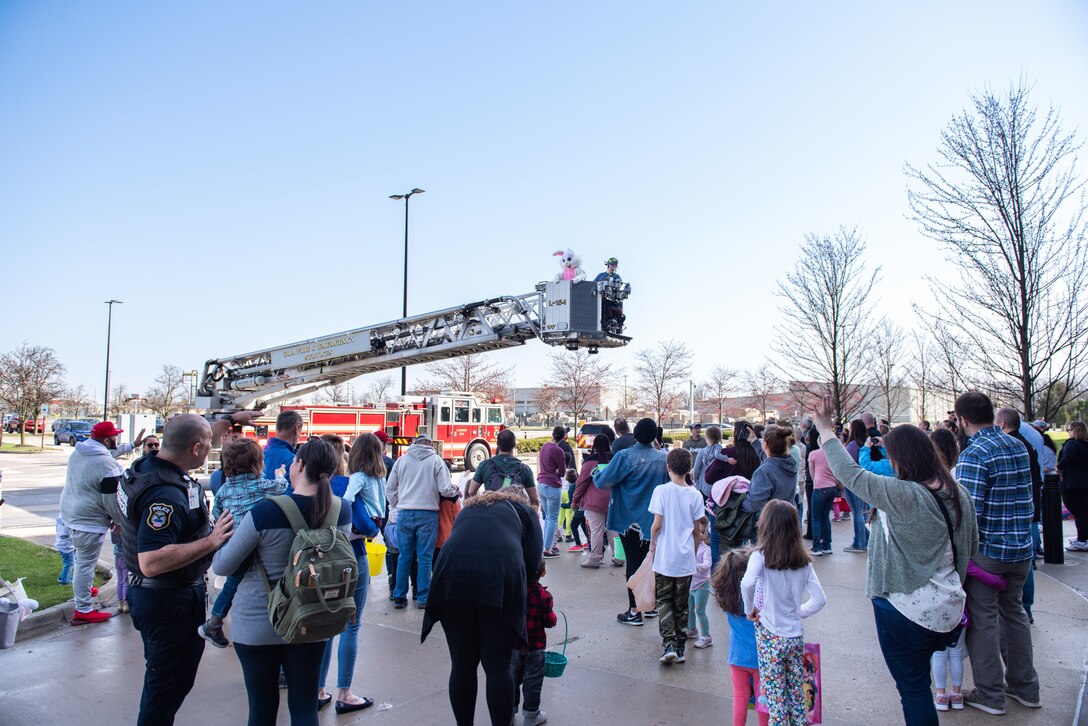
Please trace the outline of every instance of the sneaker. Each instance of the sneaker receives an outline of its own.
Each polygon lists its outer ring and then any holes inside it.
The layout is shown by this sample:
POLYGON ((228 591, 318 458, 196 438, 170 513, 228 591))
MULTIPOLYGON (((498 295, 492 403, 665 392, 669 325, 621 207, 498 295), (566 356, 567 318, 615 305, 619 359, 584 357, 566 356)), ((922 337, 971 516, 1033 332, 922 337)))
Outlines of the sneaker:
POLYGON ((852 546, 848 546, 842 550, 843 552, 854 553, 866 553, 868 548, 860 548, 852 546))
POLYGON ((831 555, 833 555, 833 550, 829 547, 822 549, 822 554, 830 556, 831 555))
POLYGON ((818 549, 814 547, 809 551, 811 555, 816 557, 821 556, 824 554, 824 553, 822 549, 818 549))
POLYGON ((542 557, 546 559, 558 558, 560 555, 558 548, 554 548, 549 550, 543 550, 542 557))
POLYGON ((677 661, 679 657, 677 652, 674 647, 670 645, 671 646, 665 646, 663 654, 658 661, 661 663, 667 665, 677 661))
POLYGON ((615 567, 625 567, 626 565, 625 561, 617 559, 614 556, 612 559, 612 565, 615 567))
POLYGON ((111 613, 105 612, 98 610, 93 610, 86 612, 74 611, 71 623, 73 626, 78 625, 104 622, 112 617, 111 613))
POLYGON ((934 705, 937 711, 941 712, 945 712, 949 711, 949 707, 950 699, 948 694, 936 694, 934 697, 934 705))
POLYGON ((685 663, 686 661, 685 655, 683 649, 677 649, 677 653, 676 658, 674 662, 677 663, 685 663))
POLYGON ((700 636, 695 640, 694 647, 698 649, 704 649, 712 646, 713 644, 712 636, 708 635, 700 636))
POLYGON ((849 521, 851 518, 851 513, 844 513, 841 518, 841 521, 849 521))
POLYGON ((653 618, 658 616, 658 611, 656 608, 654 609, 642 612, 642 616, 648 618, 653 618))
POLYGON ((524 715, 523 726, 540 726, 547 722, 547 714, 542 710, 535 712, 526 712, 524 715))
POLYGON ((122 614, 129 613, 130 609, 128 604, 126 600, 120 600, 118 604, 118 613, 122 614))
POLYGON ((568 534, 564 536, 565 543, 566 542, 573 542, 573 536, 569 534, 568 534))
POLYGON ((547 723, 547 714, 542 711, 538 711, 534 712, 530 711, 526 713, 526 718, 522 723, 521 721, 522 726, 540 726, 547 723))
POLYGON ((221 649, 226 648, 230 645, 230 641, 223 635, 222 627, 214 627, 209 620, 197 628, 200 637, 214 646, 221 649))
POLYGON ((641 613, 631 613, 630 611, 626 611, 616 616, 619 623, 635 626, 643 626, 643 618, 641 613))
POLYGON ((964 699, 962 693, 951 692, 953 693, 948 694, 950 707, 954 710, 964 710, 964 699))
POLYGON ((695 639, 699 637, 698 629, 694 628, 689 628, 684 631, 686 639, 695 639))
POLYGON ((1071 539, 1065 550, 1073 552, 1088 551, 1088 541, 1083 541, 1075 539, 1071 539))
POLYGON ((1032 701, 1024 698, 1010 691, 1005 690, 1005 695, 1017 701, 1026 708, 1037 709, 1041 708, 1041 702, 1037 700, 1032 701))
POLYGON ((407 598, 394 598, 394 609, 405 609, 407 606, 407 598))
POLYGON ((999 706, 990 705, 984 702, 978 691, 973 689, 962 694, 964 704, 982 711, 991 715, 1005 715, 1006 711, 1003 704, 999 706))
POLYGON ((585 568, 594 569, 598 569, 604 564, 601 562, 594 563, 590 561, 584 561, 580 563, 580 567, 585 568))
POLYGON ((417 601, 416 604, 416 608, 421 610, 425 610, 427 606, 425 601, 417 601))
POLYGON ((588 548, 584 545, 576 544, 568 547, 568 552, 579 552, 583 551, 588 548))

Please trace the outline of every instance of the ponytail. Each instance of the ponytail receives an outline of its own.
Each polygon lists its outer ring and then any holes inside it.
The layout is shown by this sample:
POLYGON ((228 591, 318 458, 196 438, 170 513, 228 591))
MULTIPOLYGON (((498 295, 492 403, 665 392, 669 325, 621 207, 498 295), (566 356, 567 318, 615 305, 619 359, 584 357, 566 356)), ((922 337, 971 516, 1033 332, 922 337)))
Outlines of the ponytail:
POLYGON ((311 504, 308 524, 312 528, 321 527, 332 508, 332 493, 330 477, 337 471, 342 457, 338 454, 333 445, 320 439, 315 438, 309 440, 298 449, 296 456, 302 465, 304 476, 316 485, 316 491, 311 504))

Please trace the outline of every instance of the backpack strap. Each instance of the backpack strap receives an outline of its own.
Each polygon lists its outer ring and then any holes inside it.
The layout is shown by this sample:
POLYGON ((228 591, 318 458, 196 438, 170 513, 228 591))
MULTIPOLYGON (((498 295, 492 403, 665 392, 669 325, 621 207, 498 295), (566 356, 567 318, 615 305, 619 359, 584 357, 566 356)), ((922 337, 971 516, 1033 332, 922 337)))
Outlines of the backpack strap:
POLYGON ((332 505, 321 528, 335 528, 338 522, 342 504, 342 499, 334 494, 332 496, 332 505))
MULTIPOLYGON (((286 517, 294 532, 297 534, 299 530, 309 528, 298 507, 290 495, 278 495, 270 499, 279 507, 286 517)), ((339 510, 337 508, 337 515, 339 510)))
POLYGON ((937 492, 924 485, 923 485, 934 497, 938 505, 945 520, 954 560, 953 565, 954 570, 957 567, 958 555, 954 539, 954 530, 949 513, 943 501, 940 497, 937 492))

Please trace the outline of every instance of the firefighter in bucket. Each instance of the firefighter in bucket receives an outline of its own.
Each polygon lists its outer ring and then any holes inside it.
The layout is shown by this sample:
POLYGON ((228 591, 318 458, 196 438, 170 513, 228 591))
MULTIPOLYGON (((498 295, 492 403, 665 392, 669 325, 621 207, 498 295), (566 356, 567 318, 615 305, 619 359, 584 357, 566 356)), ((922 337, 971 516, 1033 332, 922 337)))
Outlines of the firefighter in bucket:
MULTIPOLYGON (((623 312, 622 302, 608 298, 607 289, 602 289, 602 302, 601 325, 603 330, 609 333, 618 334, 622 332, 626 318, 623 312)), ((610 257, 605 262, 605 271, 598 274, 594 281, 598 283, 606 283, 605 287, 622 285, 622 279, 617 272, 618 264, 618 258, 610 257)))

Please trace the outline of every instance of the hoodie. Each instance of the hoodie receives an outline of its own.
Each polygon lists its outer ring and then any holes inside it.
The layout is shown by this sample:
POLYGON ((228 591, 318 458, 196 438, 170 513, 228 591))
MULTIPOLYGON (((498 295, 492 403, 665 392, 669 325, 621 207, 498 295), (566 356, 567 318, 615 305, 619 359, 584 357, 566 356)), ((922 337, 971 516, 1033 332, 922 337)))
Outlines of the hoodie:
POLYGON ((752 477, 748 496, 742 506, 744 512, 759 513, 765 504, 772 499, 780 499, 794 504, 797 491, 797 463, 789 454, 779 457, 768 457, 756 470, 752 477))
POLYGON ((96 533, 106 533, 112 521, 120 521, 120 515, 116 503, 116 494, 118 483, 125 469, 114 457, 113 453, 98 440, 88 439, 77 444, 68 462, 66 480, 60 499, 61 517, 70 529, 96 533))
POLYGON ((390 519, 396 521, 391 512, 401 510, 420 510, 437 512, 439 508, 440 496, 456 496, 458 491, 456 485, 452 483, 449 472, 443 460, 438 457, 433 447, 428 443, 412 443, 404 455, 397 459, 389 474, 386 486, 386 496, 391 511, 390 519))

